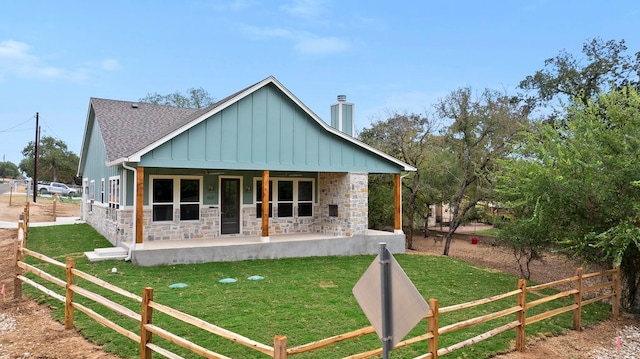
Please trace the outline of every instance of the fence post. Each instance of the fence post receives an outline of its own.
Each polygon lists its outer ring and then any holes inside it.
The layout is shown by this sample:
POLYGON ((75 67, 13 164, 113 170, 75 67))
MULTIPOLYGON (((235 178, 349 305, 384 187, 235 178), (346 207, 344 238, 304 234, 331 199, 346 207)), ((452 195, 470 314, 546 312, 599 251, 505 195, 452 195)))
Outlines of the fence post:
POLYGON ((526 348, 526 337, 525 333, 526 315, 526 293, 527 281, 524 279, 519 279, 518 283, 518 287, 521 291, 517 298, 517 304, 521 309, 516 313, 517 319, 520 324, 516 329, 516 350, 520 352, 524 352, 526 348))
POLYGON ((30 221, 29 218, 30 212, 29 207, 30 209, 29 203, 28 201, 25 205, 24 214, 24 229, 24 237, 22 245, 22 247, 27 248, 27 240, 30 221))
POLYGON ((58 197, 58 193, 54 193, 53 196, 53 211, 52 209, 54 221, 55 223, 56 215, 57 203, 58 197))
POLYGON ((438 300, 433 298, 429 300, 429 305, 432 316, 427 318, 428 324, 428 332, 432 333, 433 337, 427 340, 427 349, 430 354, 432 359, 438 359, 438 342, 439 336, 438 332, 439 328, 439 307, 438 300))
POLYGON ((73 268, 75 268, 75 258, 67 258, 66 263, 66 285, 65 308, 65 329, 69 330, 73 328, 73 324, 74 316, 73 307, 74 293, 71 287, 74 283, 73 268))
POLYGON ((621 282, 620 273, 620 267, 618 266, 614 268, 616 270, 613 276, 614 284, 615 295, 614 300, 612 306, 612 314, 616 319, 619 315, 619 311, 621 296, 621 285, 620 280, 621 282))
POLYGON ((15 266, 14 289, 14 299, 20 299, 22 296, 22 281, 17 277, 23 274, 23 270, 19 267, 19 263, 23 261, 24 257, 22 250, 22 248, 24 241, 24 231, 21 239, 20 231, 24 225, 20 222, 18 225, 18 238, 15 242, 15 266))
POLYGON ((583 268, 579 267, 576 271, 576 275, 578 278, 576 285, 577 292, 574 296, 574 303, 578 306, 573 312, 573 329, 579 331, 581 330, 581 310, 582 302, 583 280, 583 268))
POLYGON ((29 204, 29 202, 28 201, 25 205, 24 212, 24 243, 22 243, 23 248, 27 248, 27 239, 29 236, 29 226, 31 226, 31 219, 28 218, 31 216, 31 208, 29 204))
POLYGON ((276 335, 274 338, 274 354, 273 358, 276 359, 285 359, 288 357, 287 350, 287 338, 286 336, 276 335))
POLYGON ((26 201, 24 210, 25 216, 25 223, 28 223, 28 218, 30 210, 30 203, 26 201))
POLYGON ((145 287, 143 290, 142 300, 141 319, 140 351, 140 359, 151 359, 152 355, 152 350, 147 348, 147 344, 152 343, 152 333, 146 329, 146 325, 152 323, 152 319, 153 309, 149 306, 149 302, 153 301, 153 288, 149 287, 145 287))

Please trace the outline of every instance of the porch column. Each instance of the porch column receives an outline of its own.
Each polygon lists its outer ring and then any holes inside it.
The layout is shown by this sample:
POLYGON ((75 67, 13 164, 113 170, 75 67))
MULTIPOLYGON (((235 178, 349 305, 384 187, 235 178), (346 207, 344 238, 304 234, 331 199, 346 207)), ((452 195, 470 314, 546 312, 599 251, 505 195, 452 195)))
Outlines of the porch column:
POLYGON ((262 210, 261 217, 262 221, 261 226, 262 230, 261 237, 261 242, 269 242, 269 209, 270 205, 269 200, 269 170, 263 170, 262 179, 262 210))
POLYGON ((144 177, 144 167, 138 166, 136 169, 136 193, 135 204, 136 208, 135 215, 135 231, 136 229, 135 238, 135 244, 143 244, 143 211, 144 177))
POLYGON ((394 234, 402 234, 403 232, 401 226, 401 214, 402 216, 401 209, 401 177, 399 173, 394 175, 394 234))

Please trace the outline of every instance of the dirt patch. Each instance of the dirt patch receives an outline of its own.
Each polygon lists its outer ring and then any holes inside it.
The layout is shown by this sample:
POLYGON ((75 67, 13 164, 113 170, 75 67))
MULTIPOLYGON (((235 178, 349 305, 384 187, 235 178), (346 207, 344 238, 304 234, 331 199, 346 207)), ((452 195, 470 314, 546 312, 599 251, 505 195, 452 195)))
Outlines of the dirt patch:
POLYGON ((20 215, 24 212, 25 204, 29 202, 30 212, 30 223, 41 222, 54 222, 56 217, 80 217, 80 199, 59 198, 55 203, 55 207, 53 197, 37 197, 37 203, 32 202, 32 197, 27 198, 26 193, 8 193, 0 196, 0 221, 11 222, 15 222, 17 228, 17 223, 20 219, 20 215))
POLYGON ((5 318, 0 315, 0 359, 28 358, 47 359, 115 359, 120 358, 104 352, 101 348, 86 341, 83 336, 75 330, 65 330, 63 325, 51 319, 51 314, 49 309, 30 300, 24 299, 2 304, 1 308, 5 318))
MULTIPOLYGON (((99 358, 116 359, 117 357, 104 352, 98 347, 90 343, 74 330, 65 331, 62 324, 53 320, 49 309, 26 299, 10 301, 13 296, 13 282, 16 229, 0 229, 0 281, 5 284, 5 296, 8 301, 0 304, 0 359, 34 358, 47 359, 95 359, 99 358)), ((640 320, 626 315, 617 320, 611 319, 580 331, 570 331, 565 335, 547 338, 530 338, 525 353, 512 352, 495 357, 501 359, 566 358, 603 358, 616 357, 617 337, 625 326, 640 327, 640 320), (601 350, 606 350, 614 355, 599 355, 601 350)), ((519 274, 518 266, 512 254, 504 248, 493 246, 481 237, 478 244, 471 244, 469 235, 453 240, 449 256, 516 275, 519 274)), ((572 276, 581 263, 553 254, 548 254, 542 263, 535 263, 532 267, 532 280, 541 283, 572 276)), ((11 207, 6 196, 0 196, 0 221, 17 221, 24 207, 25 195, 13 197, 11 207)), ((407 252, 424 255, 441 255, 443 248, 443 242, 434 242, 433 237, 425 238, 416 235, 413 242, 416 250, 407 252)), ((35 205, 31 205, 31 221, 53 221, 52 202, 43 200, 35 205)), ((63 202, 57 209, 58 216, 79 216, 79 203, 68 204, 63 202)), ((639 358, 638 354, 633 352, 620 358, 639 358)), ((621 348, 623 355, 627 344, 626 339, 621 342, 621 348)), ((589 271, 598 270, 589 267, 589 271)))

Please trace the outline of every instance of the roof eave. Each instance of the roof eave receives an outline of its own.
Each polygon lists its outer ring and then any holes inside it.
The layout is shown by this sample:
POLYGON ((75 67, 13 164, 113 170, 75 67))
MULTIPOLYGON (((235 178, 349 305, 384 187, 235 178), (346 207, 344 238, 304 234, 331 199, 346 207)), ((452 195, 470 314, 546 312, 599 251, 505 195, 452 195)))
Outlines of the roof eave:
POLYGON ((130 157, 120 157, 122 158, 114 159, 116 160, 106 162, 105 164, 107 167, 118 166, 119 166, 126 162, 139 162, 139 158, 136 160, 135 160, 130 157))

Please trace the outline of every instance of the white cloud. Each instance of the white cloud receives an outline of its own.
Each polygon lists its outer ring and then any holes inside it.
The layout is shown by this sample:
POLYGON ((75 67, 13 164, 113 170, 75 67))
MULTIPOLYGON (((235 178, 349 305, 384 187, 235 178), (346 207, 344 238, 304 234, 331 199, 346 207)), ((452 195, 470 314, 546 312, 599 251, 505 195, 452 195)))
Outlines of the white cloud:
POLYGON ((238 11, 247 8, 253 4, 253 1, 245 0, 234 0, 227 3, 218 3, 213 7, 219 10, 223 10, 238 11))
POLYGON ((301 53, 310 54, 316 54, 339 53, 345 51, 350 47, 346 40, 335 37, 324 37, 306 36, 298 39, 295 46, 301 53))
POLYGON ((281 9, 290 15, 296 17, 302 18, 308 20, 316 19, 321 16, 324 12, 323 2, 319 0, 295 0, 290 4, 281 6, 281 9))
POLYGON ((270 27, 260 28, 252 26, 245 26, 244 31, 251 37, 258 40, 276 38, 293 39, 297 36, 291 31, 286 29, 278 28, 268 28, 270 27))
POLYGON ((324 37, 307 32, 302 31, 296 32, 287 29, 279 28, 261 28, 250 26, 245 26, 244 29, 247 34, 253 38, 258 40, 269 39, 283 39, 291 41, 298 52, 305 54, 319 55, 337 53, 343 52, 348 50, 350 46, 349 42, 345 39, 341 38, 328 36, 324 37))
POLYGON ((101 68, 106 71, 113 71, 117 70, 121 67, 120 66, 119 62, 115 59, 106 59, 101 62, 101 68))
POLYGON ((4 77, 11 75, 23 78, 36 79, 59 79, 71 81, 84 81, 87 77, 87 70, 82 68, 74 70, 68 70, 58 67, 45 64, 38 56, 31 54, 31 46, 26 43, 10 40, 0 42, 0 76, 4 77))

